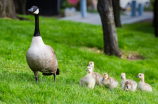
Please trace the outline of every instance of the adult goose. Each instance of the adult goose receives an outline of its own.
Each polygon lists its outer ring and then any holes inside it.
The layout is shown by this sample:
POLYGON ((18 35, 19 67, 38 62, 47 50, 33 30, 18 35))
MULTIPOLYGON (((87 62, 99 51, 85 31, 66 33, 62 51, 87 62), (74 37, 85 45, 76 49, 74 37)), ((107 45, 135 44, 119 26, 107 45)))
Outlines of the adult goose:
POLYGON ((32 13, 34 15, 35 19, 35 29, 31 44, 31 45, 26 54, 26 58, 28 65, 30 68, 34 73, 37 84, 38 82, 38 71, 44 73, 42 74, 47 76, 50 75, 54 75, 54 81, 56 81, 56 75, 59 75, 59 72, 57 59, 54 51, 53 48, 47 45, 45 45, 40 34, 39 27, 39 8, 36 6, 32 6, 28 11, 32 13))

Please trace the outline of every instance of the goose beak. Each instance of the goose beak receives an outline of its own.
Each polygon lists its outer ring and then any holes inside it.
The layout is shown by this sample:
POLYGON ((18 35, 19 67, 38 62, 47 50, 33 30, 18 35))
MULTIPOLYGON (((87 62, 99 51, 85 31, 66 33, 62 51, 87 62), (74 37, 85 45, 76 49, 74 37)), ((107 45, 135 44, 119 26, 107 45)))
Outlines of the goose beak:
POLYGON ((31 8, 27 10, 30 12, 33 12, 33 8, 31 8))
POLYGON ((89 69, 85 70, 88 71, 89 71, 89 69))
POLYGON ((90 66, 90 64, 87 65, 90 66))
POLYGON ((135 76, 138 78, 139 78, 139 76, 135 76))
POLYGON ((121 80, 123 78, 121 75, 121 80))
POLYGON ((128 90, 128 85, 127 88, 128 90))
POLYGON ((104 78, 101 80, 104 81, 104 78))

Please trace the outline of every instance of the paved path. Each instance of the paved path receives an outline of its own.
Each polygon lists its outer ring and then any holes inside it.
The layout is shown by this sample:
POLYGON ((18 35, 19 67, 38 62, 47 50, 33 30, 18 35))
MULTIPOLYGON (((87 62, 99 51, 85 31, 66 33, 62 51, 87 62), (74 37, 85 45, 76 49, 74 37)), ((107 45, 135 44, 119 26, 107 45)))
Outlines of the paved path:
MULTIPOLYGON (((67 20, 79 22, 89 23, 92 24, 101 25, 101 21, 100 17, 98 13, 88 13, 86 18, 82 18, 80 14, 81 13, 78 13, 74 16, 72 16, 61 18, 63 20, 67 20)), ((130 16, 130 12, 125 12, 125 15, 121 15, 121 23, 124 24, 134 23, 137 22, 149 19, 152 19, 153 17, 153 13, 151 12, 144 12, 143 16, 139 16, 133 17, 130 16)))

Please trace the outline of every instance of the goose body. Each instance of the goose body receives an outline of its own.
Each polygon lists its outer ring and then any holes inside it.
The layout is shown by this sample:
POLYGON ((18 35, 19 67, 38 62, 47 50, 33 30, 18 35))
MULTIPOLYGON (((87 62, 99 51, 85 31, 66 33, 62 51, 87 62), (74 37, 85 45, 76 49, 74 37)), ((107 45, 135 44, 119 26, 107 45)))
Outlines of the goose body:
POLYGON ((99 73, 95 72, 93 72, 92 75, 95 80, 96 84, 100 86, 102 86, 102 83, 101 82, 103 78, 99 73))
POLYGON ((43 73, 56 73, 58 66, 57 59, 53 49, 49 46, 44 44, 42 40, 41 36, 36 36, 38 37, 33 37, 31 45, 27 52, 26 56, 27 62, 29 66, 32 71, 39 71, 43 73))
POLYGON ((37 83, 38 81, 38 71, 43 73, 43 75, 52 75, 53 73, 54 77, 54 81, 56 81, 56 75, 59 75, 59 72, 57 59, 54 51, 53 48, 47 45, 45 45, 40 34, 39 27, 39 14, 38 16, 39 10, 37 6, 32 6, 31 9, 28 10, 33 13, 35 17, 35 30, 32 40, 31 45, 26 54, 26 58, 28 65, 30 68, 34 73, 36 80, 37 83))
POLYGON ((152 87, 147 83, 145 83, 144 78, 144 74, 143 73, 139 73, 137 77, 140 78, 140 83, 139 81, 138 89, 142 91, 147 91, 152 92, 152 87))
POLYGON ((126 79, 126 74, 125 73, 121 73, 121 79, 123 80, 121 81, 121 86, 123 90, 131 90, 131 91, 135 91, 137 87, 137 82, 136 82, 130 79, 126 79), (125 83, 127 82, 126 86, 125 86, 125 83), (127 89, 127 86, 128 86, 128 89, 127 89), (126 88, 125 88, 126 87, 126 88))

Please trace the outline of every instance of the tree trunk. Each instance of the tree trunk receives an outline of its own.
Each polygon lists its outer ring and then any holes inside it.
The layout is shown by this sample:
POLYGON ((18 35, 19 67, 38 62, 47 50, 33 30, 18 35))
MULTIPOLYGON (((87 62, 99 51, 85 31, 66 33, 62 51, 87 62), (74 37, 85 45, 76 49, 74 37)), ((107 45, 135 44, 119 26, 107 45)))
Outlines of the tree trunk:
POLYGON ((158 0, 155 0, 154 5, 154 21, 155 33, 155 37, 158 37, 158 0))
POLYGON ((0 0, 0 17, 5 18, 3 17, 13 18, 17 18, 16 11, 15 13, 15 8, 13 0, 0 0))
POLYGON ((16 13, 21 14, 26 14, 25 10, 26 8, 26 1, 28 0, 14 0, 15 7, 16 11, 16 13))
POLYGON ((115 25, 116 27, 120 27, 121 29, 121 25, 120 14, 120 1, 118 0, 112 0, 113 7, 114 17, 115 25))
POLYGON ((108 55, 115 55, 119 57, 121 57, 122 53, 119 48, 118 46, 117 35, 116 29, 114 21, 113 11, 112 4, 112 0, 98 0, 97 8, 101 18, 103 31, 104 48, 104 53, 108 55))

